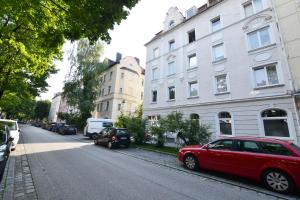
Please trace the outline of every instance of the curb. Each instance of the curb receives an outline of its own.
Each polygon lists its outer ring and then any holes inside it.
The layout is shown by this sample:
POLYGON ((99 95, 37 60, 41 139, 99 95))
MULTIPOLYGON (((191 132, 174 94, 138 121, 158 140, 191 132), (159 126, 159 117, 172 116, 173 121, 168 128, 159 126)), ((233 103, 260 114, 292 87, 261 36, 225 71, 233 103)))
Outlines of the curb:
POLYGON ((1 184, 1 191, 2 191, 1 195, 2 199, 7 200, 12 200, 13 198, 14 183, 15 167, 15 157, 13 157, 10 155, 7 161, 1 184), (2 190, 3 188, 3 192, 2 190))
POLYGON ((150 149, 143 147, 134 147, 134 148, 143 150, 153 152, 167 155, 177 157, 177 155, 175 154, 165 152, 157 150, 150 149))

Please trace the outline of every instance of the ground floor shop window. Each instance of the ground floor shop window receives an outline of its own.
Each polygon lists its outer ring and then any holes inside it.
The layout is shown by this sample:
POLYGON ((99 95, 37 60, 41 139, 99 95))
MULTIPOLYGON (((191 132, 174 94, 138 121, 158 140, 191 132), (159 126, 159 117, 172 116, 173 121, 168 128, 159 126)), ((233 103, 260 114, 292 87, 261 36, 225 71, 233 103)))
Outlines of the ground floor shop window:
POLYGON ((263 111, 261 115, 263 122, 265 136, 278 137, 290 137, 288 121, 288 117, 286 111, 279 109, 269 109, 264 111, 263 111))
POLYGON ((232 135, 232 118, 230 113, 228 112, 222 112, 218 114, 219 121, 220 135, 232 135))

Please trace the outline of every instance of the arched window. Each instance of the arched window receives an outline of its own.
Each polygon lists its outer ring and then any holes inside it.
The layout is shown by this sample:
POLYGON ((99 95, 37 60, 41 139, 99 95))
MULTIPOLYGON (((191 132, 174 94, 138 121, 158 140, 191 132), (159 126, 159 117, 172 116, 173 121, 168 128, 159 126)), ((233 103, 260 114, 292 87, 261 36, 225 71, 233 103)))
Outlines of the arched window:
POLYGON ((175 21, 173 20, 172 19, 169 23, 169 28, 171 28, 175 26, 175 21))
POLYGON ((232 135, 232 118, 230 113, 228 112, 220 112, 218 116, 219 120, 220 135, 232 135))
POLYGON ((194 113, 193 112, 190 116, 190 119, 195 120, 199 120, 200 118, 198 114, 194 113))
POLYGON ((286 111, 279 109, 269 109, 262 112, 261 115, 263 122, 265 136, 278 137, 290 137, 289 129, 288 124, 288 117, 286 111))

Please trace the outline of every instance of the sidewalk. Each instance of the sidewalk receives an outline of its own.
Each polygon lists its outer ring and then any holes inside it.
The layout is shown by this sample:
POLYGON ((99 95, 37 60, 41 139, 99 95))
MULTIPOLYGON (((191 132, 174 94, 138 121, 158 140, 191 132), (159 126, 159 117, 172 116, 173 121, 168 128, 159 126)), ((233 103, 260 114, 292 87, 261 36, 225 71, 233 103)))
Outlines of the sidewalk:
POLYGON ((38 199, 31 173, 30 168, 28 164, 27 156, 21 138, 17 146, 16 150, 11 152, 10 156, 6 165, 5 171, 0 186, 0 199, 7 200, 34 200, 38 199))

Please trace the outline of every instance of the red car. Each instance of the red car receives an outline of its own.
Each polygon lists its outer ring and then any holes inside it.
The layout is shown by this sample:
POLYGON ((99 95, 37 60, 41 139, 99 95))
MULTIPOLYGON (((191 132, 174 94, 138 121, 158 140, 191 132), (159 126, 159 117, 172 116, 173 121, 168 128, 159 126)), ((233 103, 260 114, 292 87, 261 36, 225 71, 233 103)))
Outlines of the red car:
POLYGON ((179 150, 178 157, 179 160, 184 163, 187 168, 193 170, 200 168, 224 172, 262 182, 270 189, 282 193, 289 193, 300 188, 300 147, 291 142, 274 139, 250 137, 234 137, 226 139, 220 139, 203 146, 197 145, 183 147, 179 150))

